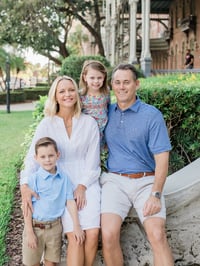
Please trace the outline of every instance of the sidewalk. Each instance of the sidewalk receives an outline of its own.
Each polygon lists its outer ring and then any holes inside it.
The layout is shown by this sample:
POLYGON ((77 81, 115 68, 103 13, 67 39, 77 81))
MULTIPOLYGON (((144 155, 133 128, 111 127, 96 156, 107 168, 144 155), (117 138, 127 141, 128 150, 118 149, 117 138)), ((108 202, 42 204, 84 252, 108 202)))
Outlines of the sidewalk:
MULTIPOLYGON (((10 112, 15 111, 25 111, 32 110, 30 111, 34 110, 36 102, 37 101, 32 101, 34 102, 18 103, 14 104, 10 104, 10 112)), ((0 111, 6 111, 7 113, 7 106, 5 105, 1 105, 0 103, 0 111)))

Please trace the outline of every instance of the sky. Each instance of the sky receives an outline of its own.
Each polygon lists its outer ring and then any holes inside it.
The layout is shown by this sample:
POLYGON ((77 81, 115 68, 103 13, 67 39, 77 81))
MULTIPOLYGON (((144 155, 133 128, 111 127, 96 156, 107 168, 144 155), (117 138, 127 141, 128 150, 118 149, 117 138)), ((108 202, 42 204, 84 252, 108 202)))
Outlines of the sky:
POLYGON ((31 48, 30 48, 26 50, 25 49, 24 56, 28 62, 33 63, 31 64, 35 64, 40 63, 41 66, 43 66, 47 64, 48 64, 48 58, 45 57, 36 53, 35 54, 31 48))

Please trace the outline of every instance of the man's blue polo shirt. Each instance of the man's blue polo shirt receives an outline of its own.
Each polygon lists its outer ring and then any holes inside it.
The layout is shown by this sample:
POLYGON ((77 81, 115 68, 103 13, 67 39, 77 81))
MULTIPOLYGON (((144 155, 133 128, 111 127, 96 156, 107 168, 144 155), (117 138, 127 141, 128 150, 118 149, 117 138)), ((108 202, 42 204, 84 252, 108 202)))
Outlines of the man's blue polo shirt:
POLYGON ((62 216, 67 200, 74 199, 73 194, 73 189, 72 184, 67 176, 60 173, 58 168, 56 174, 51 174, 40 167, 36 173, 29 177, 28 181, 29 187, 39 195, 40 199, 32 198, 33 207, 34 211, 32 217, 37 220, 42 221, 51 221, 56 219, 62 216))
POLYGON ((129 108, 123 111, 122 112, 116 103, 110 106, 108 117, 108 122, 105 131, 105 136, 109 151, 109 155, 107 163, 108 171, 112 172, 125 173, 150 172, 155 170, 155 163, 153 155, 156 154, 171 150, 171 146, 165 122, 160 111, 154 107, 143 102, 137 97, 136 102, 129 108))

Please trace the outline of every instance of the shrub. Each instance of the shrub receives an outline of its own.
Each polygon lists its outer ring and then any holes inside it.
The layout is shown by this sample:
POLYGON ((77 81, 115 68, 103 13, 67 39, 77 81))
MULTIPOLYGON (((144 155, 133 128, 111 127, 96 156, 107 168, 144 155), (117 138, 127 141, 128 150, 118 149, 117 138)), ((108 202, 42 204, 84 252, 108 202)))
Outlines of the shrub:
MULTIPOLYGON (((153 105, 159 109, 163 113, 168 129, 172 146, 173 148, 171 152, 170 161, 169 173, 172 173, 180 169, 196 159, 200 157, 200 104, 199 106, 200 98, 200 86, 196 88, 194 84, 198 86, 198 82, 200 82, 200 75, 199 77, 199 81, 197 81, 189 86, 187 82, 185 84, 181 83, 181 86, 170 84, 165 79, 164 83, 162 77, 159 83, 159 77, 153 83, 150 77, 141 81, 141 89, 138 90, 138 94, 142 101, 153 105)), ((36 126, 43 116, 43 110, 46 97, 41 97, 36 107, 34 114, 34 123, 29 134, 33 134, 36 126)), ((111 94, 112 101, 115 101, 115 97, 111 94)), ((26 143, 30 143, 30 135, 28 139, 26 143)), ((105 158, 103 158, 104 162, 105 158)))
POLYGON ((182 78, 180 74, 176 76, 161 77, 153 78, 149 78, 145 80, 141 80, 141 89, 138 90, 138 94, 142 100, 157 107, 163 114, 168 128, 169 134, 173 149, 170 154, 170 172, 174 172, 200 157, 200 104, 200 74, 195 77, 184 75, 182 78), (194 83, 192 80, 188 81, 188 79, 194 79, 194 83))
POLYGON ((67 57, 63 61, 62 66, 60 71, 61 75, 67 75, 71 77, 79 84, 79 80, 83 64, 85 60, 97 60, 104 64, 107 69, 110 67, 110 63, 109 62, 105 57, 99 56, 73 56, 75 55, 67 57))

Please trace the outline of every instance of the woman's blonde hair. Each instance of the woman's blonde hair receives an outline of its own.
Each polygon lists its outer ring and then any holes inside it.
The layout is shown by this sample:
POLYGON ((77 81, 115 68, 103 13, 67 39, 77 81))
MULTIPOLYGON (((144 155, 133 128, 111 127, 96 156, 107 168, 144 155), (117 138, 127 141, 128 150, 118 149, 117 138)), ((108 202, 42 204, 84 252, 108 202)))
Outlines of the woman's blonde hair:
POLYGON ((104 75, 104 79, 102 87, 100 89, 100 93, 104 94, 108 94, 109 92, 107 84, 107 72, 105 67, 100 61, 90 60, 86 60, 83 65, 82 71, 80 77, 79 87, 79 91, 81 95, 85 95, 87 93, 88 87, 87 89, 87 84, 85 81, 84 77, 87 73, 89 69, 90 68, 96 70, 100 72, 104 75))
POLYGON ((80 97, 78 91, 78 87, 75 81, 71 77, 67 76, 58 76, 53 82, 51 86, 49 91, 47 100, 45 104, 44 111, 45 116, 53 116, 57 114, 59 110, 59 105, 57 102, 56 97, 56 93, 57 87, 60 81, 64 80, 68 80, 72 82, 74 86, 76 93, 77 97, 77 101, 75 104, 74 111, 74 115, 78 117, 80 116, 81 112, 81 104, 80 97))

